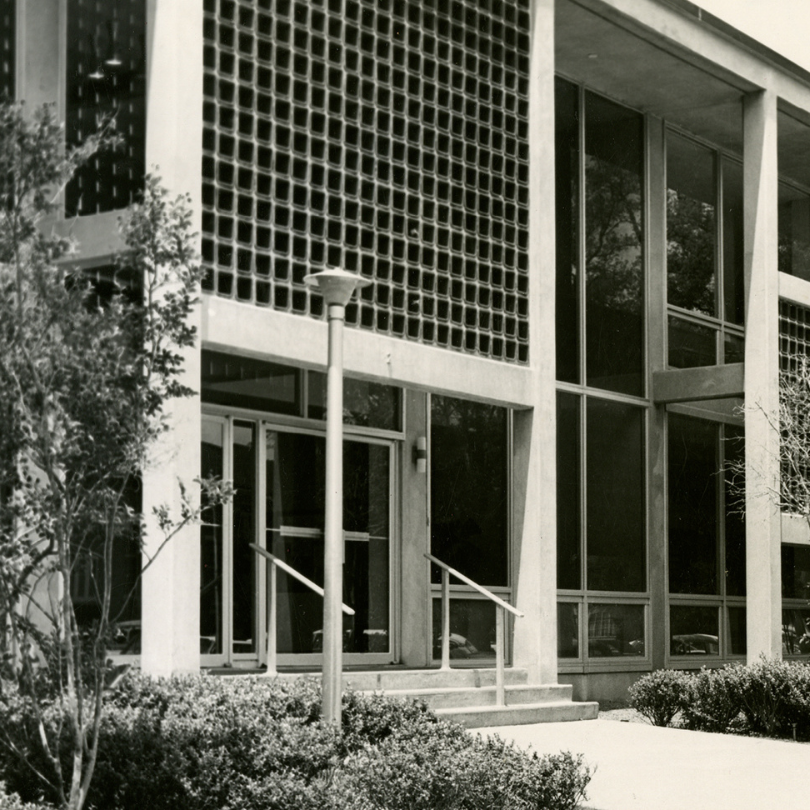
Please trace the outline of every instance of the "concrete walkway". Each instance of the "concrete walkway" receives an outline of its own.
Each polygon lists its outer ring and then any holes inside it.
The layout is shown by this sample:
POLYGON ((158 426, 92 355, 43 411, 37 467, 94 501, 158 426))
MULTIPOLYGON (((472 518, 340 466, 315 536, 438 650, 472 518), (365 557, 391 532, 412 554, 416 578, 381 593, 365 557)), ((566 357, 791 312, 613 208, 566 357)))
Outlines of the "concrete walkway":
POLYGON ((492 733, 542 754, 564 750, 583 754, 587 763, 595 769, 584 806, 593 810, 772 810, 808 810, 810 799, 807 776, 810 771, 810 745, 779 741, 653 727, 649 725, 602 719, 598 720, 482 729, 479 733, 486 735, 492 733))

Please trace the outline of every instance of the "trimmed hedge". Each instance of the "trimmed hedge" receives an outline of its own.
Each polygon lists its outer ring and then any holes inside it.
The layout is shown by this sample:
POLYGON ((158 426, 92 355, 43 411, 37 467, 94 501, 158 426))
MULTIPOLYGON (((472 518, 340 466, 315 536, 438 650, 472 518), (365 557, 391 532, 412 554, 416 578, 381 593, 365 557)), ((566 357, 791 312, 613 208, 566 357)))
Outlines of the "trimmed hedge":
POLYGON ((670 670, 659 670, 641 678, 629 689, 630 705, 655 725, 669 726, 676 725, 695 730, 744 733, 779 738, 810 739, 810 665, 762 659, 751 666, 734 665, 714 670, 702 669, 696 672, 681 672, 670 670))
MULTIPOLYGON (((590 774, 579 758, 566 754, 541 757, 523 752, 499 739, 468 734, 461 726, 439 721, 423 704, 352 693, 344 695, 342 732, 320 720, 320 684, 305 680, 285 681, 251 677, 221 678, 202 676, 156 680, 132 674, 109 697, 104 712, 99 758, 87 806, 101 810, 305 810, 508 810, 574 810, 584 797, 590 774)), ((30 707, 7 690, 0 694, 0 726, 24 756, 12 756, 0 745, 0 778, 25 799, 35 799, 44 791, 28 764, 40 764, 30 707)), ((55 729, 60 719, 55 704, 47 712, 47 722, 55 729)), ((10 805, 8 810, 30 809, 10 805)))

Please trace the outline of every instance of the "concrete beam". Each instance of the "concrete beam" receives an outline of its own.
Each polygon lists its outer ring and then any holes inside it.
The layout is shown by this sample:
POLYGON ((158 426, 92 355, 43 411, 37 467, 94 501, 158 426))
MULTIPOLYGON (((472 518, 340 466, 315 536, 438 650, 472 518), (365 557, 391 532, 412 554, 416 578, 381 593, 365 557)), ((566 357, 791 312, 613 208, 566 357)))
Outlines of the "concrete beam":
POLYGON ((747 624, 747 656, 750 663, 762 656, 781 659, 781 516, 776 497, 779 487, 779 441, 778 426, 779 354, 778 303, 779 299, 778 248, 778 225, 777 96, 769 90, 746 95, 744 102, 744 189, 745 287, 745 407, 747 624))
MULTIPOLYGON (((344 360, 346 375, 437 393, 522 408, 532 406, 531 370, 526 367, 487 359, 348 327, 344 333, 344 360)), ((319 370, 325 370, 327 354, 327 326, 324 321, 276 311, 209 295, 202 295, 201 336, 205 348, 319 370)))
POLYGON ((810 525, 805 517, 800 515, 786 514, 781 514, 781 540, 783 544, 802 545, 810 545, 810 525))
POLYGON ((734 363, 725 365, 695 368, 660 370, 652 373, 652 399, 657 404, 687 402, 744 396, 744 363, 734 363))
POLYGON ((790 301, 801 306, 810 307, 810 282, 798 277, 779 272, 778 277, 779 297, 790 301))

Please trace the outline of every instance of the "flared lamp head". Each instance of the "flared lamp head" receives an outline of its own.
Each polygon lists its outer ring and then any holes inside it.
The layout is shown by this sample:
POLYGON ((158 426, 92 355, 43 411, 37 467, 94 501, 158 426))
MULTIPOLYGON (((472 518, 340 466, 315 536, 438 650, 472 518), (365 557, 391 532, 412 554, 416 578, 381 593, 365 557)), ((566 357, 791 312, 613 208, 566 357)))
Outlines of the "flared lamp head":
POLYGON ((320 272, 307 275, 304 279, 305 283, 312 289, 320 293, 328 306, 345 306, 356 289, 361 289, 372 283, 367 279, 342 269, 334 268, 328 268, 320 272))

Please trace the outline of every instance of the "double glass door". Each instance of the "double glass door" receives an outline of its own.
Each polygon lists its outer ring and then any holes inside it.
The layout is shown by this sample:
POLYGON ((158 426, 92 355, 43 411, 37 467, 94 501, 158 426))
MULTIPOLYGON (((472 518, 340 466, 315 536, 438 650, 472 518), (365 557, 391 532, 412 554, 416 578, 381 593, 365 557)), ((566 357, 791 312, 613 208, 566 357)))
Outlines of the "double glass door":
MULTIPOLYGON (((323 585, 325 485, 325 438, 322 432, 294 429, 238 419, 205 416, 203 434, 203 475, 217 474, 234 480, 236 498, 202 531, 201 644, 204 664, 263 662, 267 629, 267 564, 249 545, 258 544, 317 584, 323 585)), ((344 568, 343 601, 355 610, 354 616, 344 616, 343 645, 347 662, 383 663, 393 661, 391 568, 392 564, 393 442, 354 434, 344 440, 344 568)), ((277 585, 277 646, 280 664, 318 664, 322 651, 323 598, 279 569, 277 585)))

